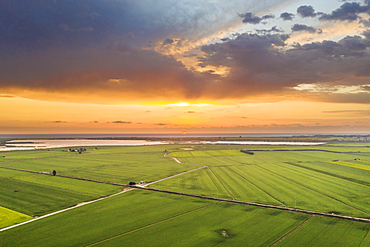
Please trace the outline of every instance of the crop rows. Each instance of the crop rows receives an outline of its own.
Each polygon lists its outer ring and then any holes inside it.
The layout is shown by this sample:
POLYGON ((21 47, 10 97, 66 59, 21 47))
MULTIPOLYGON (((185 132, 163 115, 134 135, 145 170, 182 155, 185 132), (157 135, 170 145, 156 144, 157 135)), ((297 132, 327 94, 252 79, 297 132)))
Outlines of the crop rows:
MULTIPOLYGON (((336 158, 347 159, 356 157, 356 155, 341 154, 312 151, 299 152, 295 151, 268 151, 266 152, 257 152, 253 155, 226 155, 221 152, 217 155, 211 156, 194 156, 186 155, 181 161, 203 165, 207 165, 224 187, 222 195, 228 192, 225 198, 233 197, 240 200, 293 207, 330 213, 330 212, 355 216, 370 217, 370 190, 366 184, 358 183, 353 179, 345 179, 345 174, 341 177, 323 173, 301 167, 302 162, 307 166, 336 158), (297 166, 289 164, 295 162, 297 166)), ((172 183, 171 189, 193 194, 191 182, 196 180, 199 185, 203 179, 203 173, 197 173, 192 175, 192 181, 185 177, 174 178, 169 181, 165 181, 158 184, 158 188, 167 189, 167 183, 172 183), (186 187, 180 186, 187 183, 186 187)), ((205 194, 209 193, 211 185, 207 185, 202 188, 198 185, 197 192, 202 189, 205 194)), ((368 179, 368 175, 362 177, 368 179)), ((357 178, 361 178, 359 173, 357 178)), ((331 169, 326 171, 330 173, 331 169)))

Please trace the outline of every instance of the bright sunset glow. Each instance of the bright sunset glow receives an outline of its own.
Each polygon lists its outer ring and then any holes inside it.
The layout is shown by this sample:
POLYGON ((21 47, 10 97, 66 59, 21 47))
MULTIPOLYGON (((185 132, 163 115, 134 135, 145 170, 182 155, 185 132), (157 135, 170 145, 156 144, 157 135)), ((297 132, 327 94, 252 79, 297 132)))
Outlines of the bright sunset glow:
POLYGON ((193 103, 181 102, 179 103, 167 104, 163 106, 177 106, 181 107, 190 106, 196 107, 211 106, 211 104, 203 103, 193 103))
POLYGON ((6 0, 0 3, 1 26, 0 89, 0 134, 55 133, 284 133, 370 132, 370 1, 304 0, 241 1, 237 0, 223 1, 174 1, 170 0, 148 1, 121 0, 81 1, 31 1, 21 0, 18 5, 6 0))

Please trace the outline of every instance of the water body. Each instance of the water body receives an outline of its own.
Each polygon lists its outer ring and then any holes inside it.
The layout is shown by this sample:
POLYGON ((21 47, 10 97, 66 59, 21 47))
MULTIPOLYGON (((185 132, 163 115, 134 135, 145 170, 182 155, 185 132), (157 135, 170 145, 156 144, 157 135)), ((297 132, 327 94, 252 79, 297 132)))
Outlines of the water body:
POLYGON ((303 134, 281 133, 258 133, 254 134, 236 133, 230 133, 232 134, 224 133, 190 133, 184 134, 180 133, 176 134, 177 133, 167 134, 155 134, 150 134, 0 134, 0 138, 24 139, 37 138, 45 139, 52 138, 64 139, 75 138, 84 138, 88 139, 93 138, 167 138, 190 137, 281 137, 304 136, 311 136, 317 134, 303 134))
MULTIPOLYGON (((136 140, 103 140, 71 139, 45 140, 41 140, 28 139, 24 140, 18 140, 8 141, 5 146, 0 146, 0 151, 28 150, 43 149, 53 148, 70 147, 75 147, 88 146, 92 147, 103 146, 135 146, 152 145, 156 145, 169 144, 173 142, 169 141, 158 141, 136 140)), ((296 145, 305 146, 320 145, 324 143, 300 142, 278 142, 256 141, 191 141, 189 142, 185 141, 181 143, 188 144, 229 144, 252 145, 296 145)))
POLYGON ((62 140, 64 139, 56 140, 35 140, 30 139, 26 140, 15 140, 6 142, 6 146, 0 146, 0 151, 28 150, 53 148, 68 147, 94 146, 134 146, 155 145, 166 144, 168 143, 157 141, 135 140, 92 140, 74 139, 62 140))

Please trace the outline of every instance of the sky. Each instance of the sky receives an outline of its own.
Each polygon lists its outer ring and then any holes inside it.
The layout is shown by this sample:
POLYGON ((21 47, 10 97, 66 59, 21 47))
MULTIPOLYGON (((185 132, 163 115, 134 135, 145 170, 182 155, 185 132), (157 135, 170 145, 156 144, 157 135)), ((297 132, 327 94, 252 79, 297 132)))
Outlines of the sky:
POLYGON ((370 0, 205 0, 2 0, 0 4, 0 134, 57 134, 92 133, 96 134, 159 133, 278 133, 370 133, 370 0))

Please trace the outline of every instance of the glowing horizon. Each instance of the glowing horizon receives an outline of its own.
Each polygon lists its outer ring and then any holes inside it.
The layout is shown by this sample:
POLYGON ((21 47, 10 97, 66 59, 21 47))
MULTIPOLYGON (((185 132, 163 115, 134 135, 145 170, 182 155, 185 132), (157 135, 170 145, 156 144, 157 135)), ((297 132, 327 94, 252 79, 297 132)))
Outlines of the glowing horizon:
POLYGON ((0 14, 5 17, 0 29, 4 35, 0 47, 2 51, 0 71, 0 134, 35 133, 170 133, 220 132, 231 133, 283 133, 370 132, 370 74, 368 69, 370 62, 370 1, 363 1, 287 1, 283 0, 261 1, 201 1, 191 0, 186 2, 166 0, 139 2, 133 0, 111 1, 92 1, 88 3, 56 1, 45 4, 20 0, 22 4, 13 5, 6 1, 0 3, 0 14))

